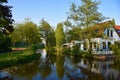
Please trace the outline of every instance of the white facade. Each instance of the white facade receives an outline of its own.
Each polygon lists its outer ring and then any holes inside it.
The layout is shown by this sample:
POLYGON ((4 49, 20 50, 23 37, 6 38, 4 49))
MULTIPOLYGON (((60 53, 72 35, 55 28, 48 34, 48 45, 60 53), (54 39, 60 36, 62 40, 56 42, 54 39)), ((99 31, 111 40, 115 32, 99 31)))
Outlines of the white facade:
POLYGON ((106 51, 110 50, 110 45, 115 43, 116 41, 120 41, 120 38, 117 33, 113 27, 109 27, 111 28, 106 28, 104 31, 104 36, 106 37, 100 38, 95 38, 94 40, 97 44, 98 45, 100 46, 97 48, 100 48, 96 50, 99 50, 106 51))

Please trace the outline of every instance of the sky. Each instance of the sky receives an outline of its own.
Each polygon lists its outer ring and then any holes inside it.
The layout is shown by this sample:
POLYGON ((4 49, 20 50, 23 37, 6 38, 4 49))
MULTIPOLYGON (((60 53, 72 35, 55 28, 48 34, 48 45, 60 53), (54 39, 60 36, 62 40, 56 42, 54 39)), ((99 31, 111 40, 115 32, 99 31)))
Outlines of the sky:
MULTIPOLYGON (((48 22, 51 26, 55 27, 57 24, 57 23, 65 21, 67 17, 67 12, 69 12, 70 4, 72 2, 76 3, 77 5, 81 5, 81 1, 79 0, 8 0, 8 5, 9 5, 13 6, 12 10, 13 18, 14 19, 16 23, 21 22, 23 22, 25 18, 29 18, 35 23, 39 25, 39 21, 40 23, 41 19, 43 19, 48 22)), ((110 19, 110 20, 114 18, 116 23, 116 25, 120 25, 120 9, 119 11, 120 5, 120 0, 100 0, 101 2, 101 4, 97 7, 99 7, 98 11, 102 13, 105 17, 109 17, 110 19)))

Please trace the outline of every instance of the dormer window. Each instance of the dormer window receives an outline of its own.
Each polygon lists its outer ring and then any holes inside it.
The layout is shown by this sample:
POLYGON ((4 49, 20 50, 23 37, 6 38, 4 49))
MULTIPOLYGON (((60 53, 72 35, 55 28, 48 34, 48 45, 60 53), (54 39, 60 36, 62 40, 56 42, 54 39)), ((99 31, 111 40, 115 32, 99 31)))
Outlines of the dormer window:
POLYGON ((107 29, 107 36, 109 37, 113 37, 113 30, 111 30, 107 29))

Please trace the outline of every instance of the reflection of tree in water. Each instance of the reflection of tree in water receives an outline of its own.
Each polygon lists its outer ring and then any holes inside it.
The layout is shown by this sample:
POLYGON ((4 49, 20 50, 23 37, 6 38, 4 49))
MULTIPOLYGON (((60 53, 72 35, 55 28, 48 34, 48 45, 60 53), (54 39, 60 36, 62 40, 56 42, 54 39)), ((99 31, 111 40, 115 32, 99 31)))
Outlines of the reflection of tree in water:
POLYGON ((39 71, 38 63, 35 61, 30 63, 29 63, 22 66, 20 66, 14 67, 9 69, 8 71, 13 77, 17 77, 23 79, 21 78, 26 78, 28 80, 32 80, 32 79, 39 71))
POLYGON ((65 61, 64 57, 59 56, 58 58, 57 56, 56 67, 56 71, 58 78, 62 79, 64 75, 64 69, 65 71, 64 64, 64 59, 65 61))
MULTIPOLYGON (((117 75, 116 79, 119 80, 120 80, 120 61, 118 60, 114 60, 112 65, 110 66, 115 70, 117 70, 115 71, 119 73, 115 75, 117 75)), ((108 77, 113 78, 111 76, 108 77)), ((114 76, 113 75, 113 77, 114 77, 114 76)))
POLYGON ((118 61, 114 60, 113 63, 112 67, 120 72, 120 61, 118 61))
POLYGON ((53 66, 56 61, 56 56, 55 56, 51 55, 53 56, 48 56, 48 60, 49 59, 51 64, 52 64, 53 66))
POLYGON ((41 63, 40 65, 39 63, 39 72, 41 73, 42 79, 43 80, 48 76, 50 75, 52 71, 51 64, 48 59, 47 61, 46 59, 46 61, 41 63))

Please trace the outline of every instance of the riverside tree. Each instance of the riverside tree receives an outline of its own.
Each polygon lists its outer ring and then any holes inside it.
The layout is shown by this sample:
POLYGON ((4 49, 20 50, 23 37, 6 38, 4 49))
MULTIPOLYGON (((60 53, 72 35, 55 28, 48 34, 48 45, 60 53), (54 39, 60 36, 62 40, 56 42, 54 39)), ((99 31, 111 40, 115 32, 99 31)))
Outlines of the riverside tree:
POLYGON ((18 24, 17 23, 14 31, 11 36, 12 38, 12 42, 14 43, 18 42, 22 42, 29 46, 36 44, 38 44, 40 41, 40 35, 39 30, 36 24, 29 20, 26 20, 25 22, 18 24))
POLYGON ((89 27, 95 24, 99 23, 107 18, 103 16, 102 13, 98 12, 98 7, 99 9, 98 5, 100 4, 100 1, 94 0, 81 0, 81 6, 78 5, 78 6, 74 3, 72 3, 70 9, 68 13, 68 21, 70 21, 73 25, 74 23, 75 28, 76 26, 86 28, 84 27, 89 27))
POLYGON ((39 28, 42 38, 45 39, 46 43, 46 45, 45 43, 47 51, 49 51, 49 49, 54 43, 53 41, 55 41, 54 34, 54 32, 51 26, 48 22, 43 19, 42 19, 40 23, 39 28), (51 43, 53 42, 53 44, 51 43))
POLYGON ((62 45, 65 41, 65 35, 63 29, 63 24, 62 23, 58 23, 57 26, 56 30, 55 31, 56 44, 56 48, 59 53, 61 51, 61 47, 62 45))
POLYGON ((14 20, 12 19, 12 15, 11 10, 12 6, 6 5, 5 5, 7 2, 7 0, 0 0, 0 53, 1 51, 5 51, 9 50, 9 48, 11 45, 11 40, 9 36, 9 34, 13 32, 14 29, 13 28, 12 24, 14 20))

